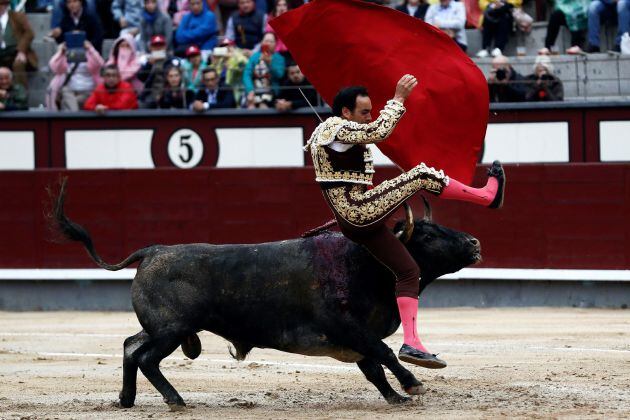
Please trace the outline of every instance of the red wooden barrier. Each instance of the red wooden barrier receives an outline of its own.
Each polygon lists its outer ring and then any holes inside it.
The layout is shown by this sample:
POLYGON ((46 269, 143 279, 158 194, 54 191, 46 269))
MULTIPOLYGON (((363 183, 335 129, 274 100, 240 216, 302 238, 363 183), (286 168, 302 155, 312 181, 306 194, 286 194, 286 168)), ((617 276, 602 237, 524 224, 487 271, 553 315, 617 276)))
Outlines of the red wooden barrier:
MULTIPOLYGON (((55 182, 60 175, 69 175, 67 215, 88 227, 93 236, 97 248, 106 261, 118 261, 137 248, 154 243, 172 244, 189 242, 236 243, 252 243, 297 237, 301 233, 328 220, 331 216, 314 181, 312 168, 290 169, 200 169, 188 170, 166 169, 126 171, 78 171, 42 170, 19 172, 2 172, 0 178, 0 268, 94 267, 84 250, 76 244, 57 244, 46 241, 49 237, 44 220, 45 186, 55 182)), ((507 165, 508 183, 504 210, 494 211, 469 204, 433 199, 435 220, 450 227, 470 232, 481 240, 485 267, 612 269, 630 269, 630 202, 630 166, 611 164, 507 165)), ((380 180, 396 175, 397 170, 380 168, 377 174, 380 180)), ((411 203, 419 214, 423 206, 416 196, 411 203)), ((485 169, 480 167, 477 176, 478 184, 485 179, 485 169)))

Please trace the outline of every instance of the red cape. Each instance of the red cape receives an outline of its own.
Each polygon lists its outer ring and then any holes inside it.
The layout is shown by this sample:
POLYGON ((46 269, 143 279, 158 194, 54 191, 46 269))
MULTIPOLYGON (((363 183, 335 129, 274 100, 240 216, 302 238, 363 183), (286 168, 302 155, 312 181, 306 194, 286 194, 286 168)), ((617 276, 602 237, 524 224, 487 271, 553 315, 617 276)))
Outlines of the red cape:
POLYGON ((410 73, 417 77, 419 84, 405 103, 407 111, 390 138, 377 146, 395 163, 407 171, 422 161, 438 169, 444 169, 446 174, 466 183, 470 183, 485 134, 488 119, 489 101, 487 84, 484 76, 478 68, 445 33, 420 20, 386 7, 355 0, 314 0, 271 21, 271 25, 288 48, 303 72, 328 104, 332 104, 334 96, 340 88, 353 85, 361 85, 368 88, 372 101, 374 119, 387 100, 393 97, 396 83, 403 74, 410 73))

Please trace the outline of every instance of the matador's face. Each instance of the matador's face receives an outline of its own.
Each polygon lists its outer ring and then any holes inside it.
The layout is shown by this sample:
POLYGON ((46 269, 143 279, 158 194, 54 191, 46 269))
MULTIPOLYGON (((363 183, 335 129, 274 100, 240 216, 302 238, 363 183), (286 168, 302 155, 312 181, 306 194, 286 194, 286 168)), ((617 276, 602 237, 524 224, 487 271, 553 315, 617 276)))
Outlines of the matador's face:
POLYGON ((361 96, 361 95, 356 97, 355 108, 352 112, 346 107, 342 108, 342 116, 346 119, 357 123, 364 124, 371 122, 372 118, 371 114, 372 106, 369 96, 361 96))

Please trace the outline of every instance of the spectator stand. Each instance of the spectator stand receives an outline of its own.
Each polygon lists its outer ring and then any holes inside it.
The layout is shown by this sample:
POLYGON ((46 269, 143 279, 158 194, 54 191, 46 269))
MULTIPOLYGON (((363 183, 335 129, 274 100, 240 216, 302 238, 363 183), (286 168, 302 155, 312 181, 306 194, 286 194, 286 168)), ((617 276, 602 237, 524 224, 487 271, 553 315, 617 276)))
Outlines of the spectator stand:
MULTIPOLYGON (((557 73, 564 83, 566 100, 579 99, 622 99, 630 97, 630 57, 617 54, 602 53, 579 56, 560 55, 551 57, 557 73)), ((518 31, 510 39, 504 53, 509 56, 515 57, 512 61, 515 69, 525 75, 531 73, 535 54, 543 46, 547 28, 547 22, 542 20, 548 14, 546 2, 542 0, 524 1, 523 10, 536 18, 530 33, 526 34, 518 31), (516 57, 517 47, 524 47, 525 56, 516 57)), ((39 59, 40 71, 29 74, 29 107, 38 108, 43 106, 46 90, 52 77, 47 67, 48 60, 55 52, 57 44, 44 38, 50 29, 51 13, 26 13, 35 34, 32 46, 39 59)), ((608 23, 601 27, 602 52, 612 49, 616 32, 616 25, 608 23)), ((481 32, 476 29, 467 29, 468 45, 468 52, 472 57, 481 47, 481 32)), ((562 52, 571 45, 568 29, 562 27, 556 44, 557 50, 562 52)), ((486 75, 490 65, 490 59, 479 59, 473 59, 486 75)), ((104 39, 102 56, 107 58, 114 41, 113 39, 104 39)))

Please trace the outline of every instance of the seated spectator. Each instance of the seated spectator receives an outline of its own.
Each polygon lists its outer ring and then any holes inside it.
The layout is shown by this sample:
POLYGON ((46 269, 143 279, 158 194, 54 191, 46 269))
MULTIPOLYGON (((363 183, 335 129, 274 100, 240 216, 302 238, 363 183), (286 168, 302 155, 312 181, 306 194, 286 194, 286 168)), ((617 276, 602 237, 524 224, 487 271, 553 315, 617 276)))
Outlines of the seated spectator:
MULTIPOLYGON (((144 63, 138 72, 138 79, 145 84, 138 98, 142 108, 156 108, 157 106, 159 97, 163 89, 165 82, 165 70, 168 66, 173 65, 173 59, 168 56, 166 41, 164 37, 160 35, 156 35, 151 39, 150 50, 150 54, 144 58, 144 63)), ((179 65, 179 61, 175 60, 176 64, 179 65)))
POLYGON ((489 56, 496 57, 501 55, 507 44, 509 35, 513 28, 513 22, 512 11, 514 7, 520 7, 522 0, 479 0, 479 4, 480 8, 483 12, 482 33, 482 49, 475 55, 480 58, 484 58, 489 56), (495 48, 491 50, 493 40, 495 48))
POLYGON ((141 31, 142 14, 144 9, 142 0, 112 0, 111 9, 114 20, 117 21, 121 29, 119 35, 128 34, 135 36, 141 31))
POLYGON ((566 54, 578 54, 582 52, 582 46, 584 38, 584 32, 587 26, 587 17, 588 5, 587 0, 555 0, 555 8, 550 15, 547 30, 545 41, 545 47, 537 52, 542 55, 549 55, 556 40, 561 26, 565 26, 569 29, 571 36, 571 47, 566 50, 566 54))
POLYGON ((454 40, 463 51, 467 51, 467 41, 465 29, 466 17, 466 13, 464 4, 458 1, 448 0, 440 0, 438 4, 431 4, 427 10, 425 17, 426 22, 442 30, 454 40))
POLYGON ((102 47, 103 31, 100 20, 97 16, 90 13, 85 7, 85 0, 66 0, 66 7, 64 10, 62 18, 58 27, 52 29, 50 36, 56 39, 57 43, 59 44, 65 41, 64 37, 66 33, 76 31, 82 31, 86 33, 86 39, 100 52, 102 47))
POLYGON ((183 17, 176 31, 175 38, 177 45, 177 49, 180 53, 190 46, 193 45, 197 46, 204 51, 212 50, 215 46, 217 41, 217 30, 215 14, 208 10, 204 10, 202 0, 191 0, 189 2, 191 11, 183 17))
POLYGON ((227 89, 220 87, 220 81, 218 73, 213 68, 207 68, 203 70, 203 88, 198 91, 195 96, 195 99, 192 105, 192 109, 198 112, 202 112, 209 109, 228 108, 235 108, 236 104, 231 89, 227 89))
MULTIPOLYGON (((50 28, 53 30, 60 27, 61 21, 66 10, 66 0, 54 0, 53 4, 51 20, 51 24, 50 28)), ((96 0, 85 0, 84 6, 89 14, 95 16, 100 17, 97 8, 96 0)), ((48 35, 54 38, 57 36, 48 35)))
POLYGON ((208 66, 216 70, 225 85, 232 87, 235 99, 239 104, 242 94, 242 80, 243 72, 249 59, 244 55, 240 49, 236 48, 233 42, 226 38, 224 38, 219 47, 214 49, 209 62, 208 66))
POLYGON ((106 64, 115 64, 119 70, 122 81, 130 83, 136 91, 140 91, 144 85, 138 78, 138 72, 141 66, 136 50, 136 45, 133 37, 129 34, 122 34, 114 43, 110 52, 110 54, 106 64))
POLYGON ((602 21, 609 21, 614 20, 616 14, 618 29, 613 50, 620 52, 621 37, 625 33, 630 31, 630 0, 592 0, 588 9, 588 44, 589 42, 588 52, 593 53, 600 52, 600 25, 602 21))
POLYGON ((49 67, 54 76, 47 91, 46 105, 49 110, 62 110, 77 111, 83 108, 84 103, 97 85, 101 82, 100 77, 100 70, 104 63, 103 59, 90 42, 85 40, 86 62, 75 63, 71 65, 67 61, 65 42, 59 45, 57 51, 51 58, 49 62, 49 67))
POLYGON ((198 47, 191 45, 186 49, 186 59, 182 60, 182 67, 186 88, 195 91, 201 86, 203 70, 207 67, 207 63, 202 60, 201 53, 198 47))
POLYGON ((521 102, 525 100, 525 94, 527 87, 524 77, 514 70, 511 66, 508 58, 504 56, 499 56, 492 59, 492 69, 488 79, 490 102, 521 102))
POLYGON ((278 53, 274 53, 276 42, 276 36, 272 33, 266 33, 263 38, 260 51, 253 54, 250 58, 245 68, 243 75, 243 82, 246 94, 247 108, 251 109, 256 108, 269 108, 274 107, 275 99, 279 85, 285 71, 285 61, 283 56, 278 53))
POLYGON ((528 83, 525 98, 526 101, 563 101, 563 85, 561 80, 553 74, 553 67, 549 56, 541 55, 536 58, 534 66, 534 73, 526 77, 528 83))
MULTIPOLYGON (((268 21, 285 13, 289 10, 287 0, 275 0, 275 4, 273 10, 269 15, 267 21, 268 21)), ((280 39, 277 39, 276 48, 275 52, 282 54, 286 58, 290 55, 286 46, 280 39)), ((275 33, 273 29, 268 22, 265 29, 265 32, 271 32, 275 33)))
POLYGON ((429 7, 429 4, 424 2, 424 0, 404 0, 402 4, 395 8, 397 10, 419 19, 424 20, 427 11, 429 7))
POLYGON ((165 39, 167 50, 172 50, 172 37, 173 25, 169 16, 162 13, 157 7, 157 0, 144 0, 144 7, 141 24, 140 50, 144 52, 150 51, 151 40, 154 36, 159 35, 165 39))
POLYGON ((296 63, 291 63, 287 68, 287 78, 284 80, 276 100, 275 109, 281 112, 285 112, 309 106, 309 101, 312 106, 317 106, 317 94, 315 90, 306 79, 299 67, 296 63), (306 100, 300 91, 300 87, 308 100, 306 100))
POLYGON ((136 94, 131 84, 127 82, 121 81, 121 76, 118 67, 112 64, 108 64, 103 68, 102 73, 103 83, 97 86, 95 90, 86 101, 84 105, 84 110, 93 110, 101 114, 108 110, 129 110, 138 108, 138 104, 136 94))
POLYGON ((16 12, 9 10, 9 0, 0 0, 0 67, 6 67, 12 70, 16 82, 24 87, 27 87, 27 71, 37 69, 37 57, 31 48, 31 44, 34 37, 33 31, 25 14, 16 12))
POLYGON ((13 72, 7 67, 0 67, 0 111, 28 110, 28 103, 26 90, 19 84, 13 82, 13 72))
POLYGON ((242 49, 247 56, 251 55, 253 50, 257 48, 262 39, 264 34, 264 30, 267 25, 267 16, 263 13, 257 10, 253 0, 238 0, 238 5, 239 9, 232 14, 228 20, 225 33, 225 37, 233 41, 237 47, 242 49))
POLYGON ((190 90, 186 88, 181 67, 177 66, 170 66, 166 72, 166 85, 161 93, 159 97, 158 106, 161 109, 188 109, 192 103, 194 98, 194 93, 190 90))

